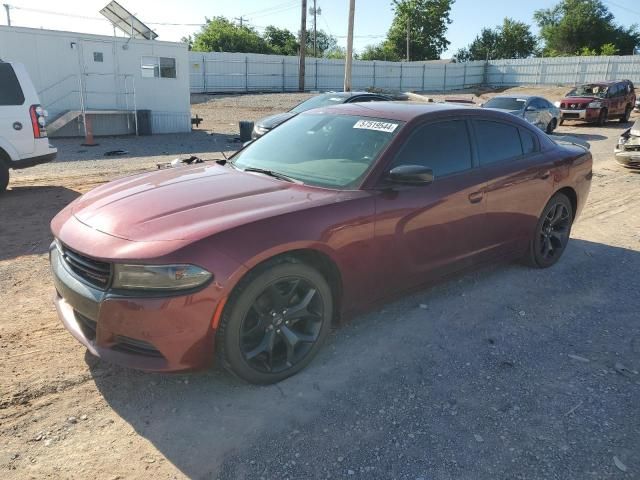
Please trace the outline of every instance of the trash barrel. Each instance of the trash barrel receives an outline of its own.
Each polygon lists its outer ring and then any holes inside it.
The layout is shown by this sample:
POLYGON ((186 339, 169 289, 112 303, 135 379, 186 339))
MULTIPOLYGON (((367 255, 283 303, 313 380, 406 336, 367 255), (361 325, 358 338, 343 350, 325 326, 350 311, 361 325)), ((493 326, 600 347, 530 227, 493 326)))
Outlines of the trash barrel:
POLYGON ((151 110, 137 110, 137 123, 138 135, 145 136, 152 135, 152 131, 151 110))
POLYGON ((250 141, 254 125, 254 122, 246 121, 239 121, 240 135, 240 140, 242 143, 250 141))

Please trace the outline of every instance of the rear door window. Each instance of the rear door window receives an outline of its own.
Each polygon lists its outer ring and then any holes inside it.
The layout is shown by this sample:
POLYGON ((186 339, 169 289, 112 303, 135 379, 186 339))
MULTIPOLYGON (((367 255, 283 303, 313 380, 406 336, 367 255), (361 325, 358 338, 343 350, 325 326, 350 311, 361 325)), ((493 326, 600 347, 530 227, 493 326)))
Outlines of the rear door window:
POLYGON ((471 149, 466 121, 462 120, 447 121, 424 125, 417 128, 407 141, 394 162, 394 166, 405 165, 421 165, 432 168, 435 178, 471 169, 472 165, 471 149))
POLYGON ((25 100, 24 95, 12 66, 7 63, 0 63, 0 106, 11 106, 22 105, 25 100))
POLYGON ((479 161, 480 165, 486 165, 522 156, 523 150, 519 134, 519 130, 516 126, 498 122, 481 120, 475 120, 474 123, 477 141, 479 161))
POLYGON ((519 130, 523 153, 526 155, 537 151, 537 147, 534 135, 523 129, 519 130))

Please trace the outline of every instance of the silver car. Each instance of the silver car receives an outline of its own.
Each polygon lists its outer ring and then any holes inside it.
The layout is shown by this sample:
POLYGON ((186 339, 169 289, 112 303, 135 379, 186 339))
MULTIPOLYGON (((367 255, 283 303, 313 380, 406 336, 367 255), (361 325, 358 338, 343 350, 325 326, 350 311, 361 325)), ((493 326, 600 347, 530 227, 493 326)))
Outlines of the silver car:
POLYGON ((547 100, 541 97, 533 96, 505 96, 495 96, 481 106, 484 108, 489 108, 504 111, 521 117, 550 135, 557 127, 560 114, 560 110, 547 100))

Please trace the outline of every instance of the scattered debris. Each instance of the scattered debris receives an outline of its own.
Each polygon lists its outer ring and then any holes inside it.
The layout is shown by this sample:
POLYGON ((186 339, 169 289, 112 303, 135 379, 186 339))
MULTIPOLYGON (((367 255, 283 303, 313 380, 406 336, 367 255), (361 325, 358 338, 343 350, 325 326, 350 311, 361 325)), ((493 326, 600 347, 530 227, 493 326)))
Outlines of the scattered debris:
POLYGON ((581 400, 580 402, 573 407, 566 413, 565 412, 565 416, 568 416, 575 412, 583 403, 581 400))
POLYGON ((620 471, 625 472, 627 471, 627 466, 616 456, 614 456, 613 459, 615 465, 620 471))
POLYGON ((116 150, 114 150, 108 151, 103 154, 105 156, 116 156, 125 155, 129 153, 128 151, 120 149, 116 150))
POLYGON ((425 304, 420 304, 419 307, 421 309, 426 309, 429 307, 425 304))
POLYGON ((634 373, 621 363, 620 362, 616 362, 614 366, 615 371, 620 374, 624 376, 630 376, 634 373))
POLYGON ((482 436, 478 434, 474 434, 474 437, 477 442, 483 442, 484 440, 482 436))
POLYGON ((574 360, 575 360, 586 363, 590 362, 590 360, 584 357, 577 355, 572 354, 568 354, 568 357, 574 360))
POLYGON ((204 160, 196 156, 192 155, 188 157, 181 157, 177 158, 170 162, 166 163, 160 163, 156 164, 158 169, 164 169, 180 167, 187 165, 204 163, 204 160))
POLYGON ((195 125, 197 129, 203 121, 203 120, 197 113, 196 116, 191 118, 191 124, 192 126, 195 125))

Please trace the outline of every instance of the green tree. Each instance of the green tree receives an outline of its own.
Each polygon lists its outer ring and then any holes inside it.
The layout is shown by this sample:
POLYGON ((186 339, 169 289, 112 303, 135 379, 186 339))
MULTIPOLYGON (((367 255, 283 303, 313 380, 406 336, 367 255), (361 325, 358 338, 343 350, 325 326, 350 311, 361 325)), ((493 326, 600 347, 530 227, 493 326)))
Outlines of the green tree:
POLYGON ((338 46, 337 46, 332 49, 324 52, 324 58, 333 59, 345 59, 346 57, 346 49, 342 47, 338 46))
POLYGON ((516 58, 525 58, 531 56, 536 50, 536 46, 537 42, 535 37, 531 32, 527 24, 513 20, 509 18, 505 18, 502 25, 495 28, 495 29, 483 28, 480 33, 468 47, 459 50, 453 57, 458 61, 482 60, 489 59, 516 58))
POLYGON ((450 43, 445 36, 448 26, 451 22, 450 17, 450 9, 455 0, 392 0, 394 9, 394 18, 387 36, 387 41, 396 53, 397 57, 406 58, 406 48, 407 28, 409 24, 410 40, 410 60, 424 60, 439 59, 442 52, 447 48, 450 43))
MULTIPOLYGON (((335 51, 338 47, 338 43, 336 38, 322 30, 317 30, 317 35, 316 44, 317 54, 319 57, 326 56, 327 52, 335 51)), ((307 44, 306 52, 308 56, 313 56, 313 30, 308 30, 306 34, 306 46, 307 44)))
POLYGON ((588 51, 601 51, 604 45, 611 44, 622 54, 631 55, 640 41, 640 33, 635 25, 628 28, 617 25, 614 21, 614 17, 601 0, 562 0, 552 8, 539 10, 534 13, 534 18, 540 28, 540 35, 545 44, 543 50, 545 55, 572 55, 577 52, 588 51))
POLYGON ((287 29, 281 29, 271 25, 266 27, 263 36, 264 40, 273 52, 273 53, 281 55, 289 55, 293 56, 298 55, 299 44, 295 35, 287 29))
POLYGON ((265 41, 253 28, 246 26, 241 27, 234 24, 224 17, 216 17, 211 19, 206 18, 206 23, 194 37, 193 46, 194 51, 238 52, 249 53, 273 53, 265 41))
POLYGON ((388 41, 384 41, 375 45, 367 45, 359 57, 359 59, 364 60, 398 61, 401 60, 400 56, 395 50, 392 44, 388 41))

